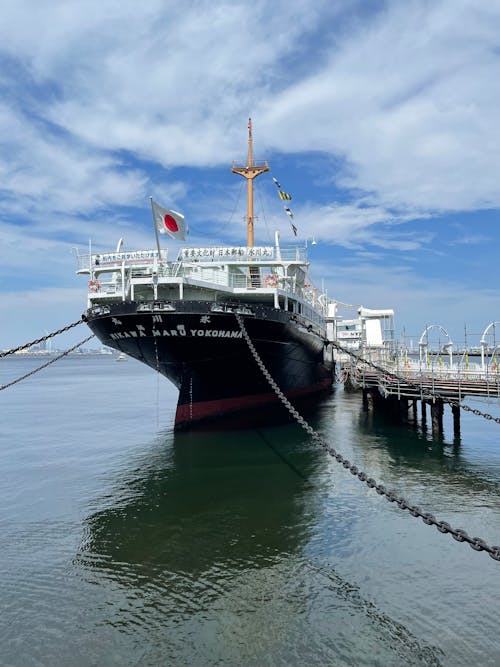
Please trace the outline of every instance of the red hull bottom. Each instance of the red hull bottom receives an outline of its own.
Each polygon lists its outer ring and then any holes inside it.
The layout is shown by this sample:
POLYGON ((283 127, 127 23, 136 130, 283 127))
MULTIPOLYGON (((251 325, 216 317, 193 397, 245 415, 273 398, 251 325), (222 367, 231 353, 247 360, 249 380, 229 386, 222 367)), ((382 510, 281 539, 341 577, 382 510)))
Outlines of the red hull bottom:
MULTIPOLYGON (((175 428, 184 428, 192 424, 232 414, 278 403, 279 400, 275 393, 271 392, 229 398, 178 405, 175 417, 175 428)), ((332 386, 332 377, 327 377, 315 385, 296 389, 285 393, 288 398, 301 397, 320 392, 332 386)))

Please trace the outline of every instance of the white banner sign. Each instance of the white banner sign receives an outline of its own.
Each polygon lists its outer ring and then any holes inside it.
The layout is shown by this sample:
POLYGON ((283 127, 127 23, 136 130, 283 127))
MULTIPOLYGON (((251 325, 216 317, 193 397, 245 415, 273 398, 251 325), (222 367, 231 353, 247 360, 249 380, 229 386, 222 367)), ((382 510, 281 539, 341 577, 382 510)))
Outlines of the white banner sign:
POLYGON ((214 259, 232 259, 263 258, 274 258, 274 249, 271 245, 266 247, 226 247, 190 248, 182 248, 181 255, 183 259, 205 259, 209 260, 214 259))
POLYGON ((146 250, 142 251, 134 251, 114 253, 110 253, 98 254, 94 256, 94 263, 97 265, 107 263, 118 263, 130 261, 134 262, 141 261, 152 261, 156 258, 158 258, 158 251, 154 250, 146 250))

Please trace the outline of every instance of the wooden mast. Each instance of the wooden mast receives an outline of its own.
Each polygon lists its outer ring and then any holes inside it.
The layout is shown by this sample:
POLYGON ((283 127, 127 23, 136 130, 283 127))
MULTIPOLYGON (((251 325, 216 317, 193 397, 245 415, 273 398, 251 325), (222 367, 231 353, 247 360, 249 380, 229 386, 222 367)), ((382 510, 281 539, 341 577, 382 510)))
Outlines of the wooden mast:
POLYGON ((265 161, 259 165, 254 163, 253 155, 252 122, 249 117, 248 126, 248 150, 247 165, 238 167, 233 164, 232 172, 240 175, 247 180, 247 214, 246 218, 247 224, 247 247, 254 247, 254 221, 255 219, 253 209, 253 180, 260 174, 269 170, 268 162, 265 161))

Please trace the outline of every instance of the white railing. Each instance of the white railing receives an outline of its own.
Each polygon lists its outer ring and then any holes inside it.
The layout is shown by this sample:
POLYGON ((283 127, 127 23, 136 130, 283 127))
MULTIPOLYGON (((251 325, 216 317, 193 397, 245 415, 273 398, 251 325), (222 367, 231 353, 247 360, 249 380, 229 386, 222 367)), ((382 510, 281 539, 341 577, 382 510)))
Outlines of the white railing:
MULTIPOLYGON (((432 363, 428 365, 399 357, 395 358, 382 350, 377 354, 369 354, 369 350, 357 351, 362 358, 372 361, 380 367, 405 379, 412 381, 425 380, 429 381, 472 382, 485 382, 496 388, 500 387, 500 368, 494 365, 481 369, 481 365, 472 363, 468 364, 459 363, 451 367, 447 364, 432 363)), ((359 365, 364 365, 361 358, 359 365)))

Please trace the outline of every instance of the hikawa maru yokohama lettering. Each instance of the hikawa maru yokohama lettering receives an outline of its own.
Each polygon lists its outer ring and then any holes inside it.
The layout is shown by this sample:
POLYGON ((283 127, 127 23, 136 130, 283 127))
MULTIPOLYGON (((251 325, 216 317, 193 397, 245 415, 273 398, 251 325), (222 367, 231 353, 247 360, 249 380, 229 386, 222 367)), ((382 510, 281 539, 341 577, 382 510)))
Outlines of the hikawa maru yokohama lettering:
POLYGON ((242 331, 232 330, 204 329, 188 329, 182 324, 173 329, 163 329, 153 328, 149 331, 142 325, 136 325, 137 330, 123 331, 115 332, 110 334, 111 340, 116 340, 129 338, 152 337, 202 337, 221 338, 242 339, 242 331))

